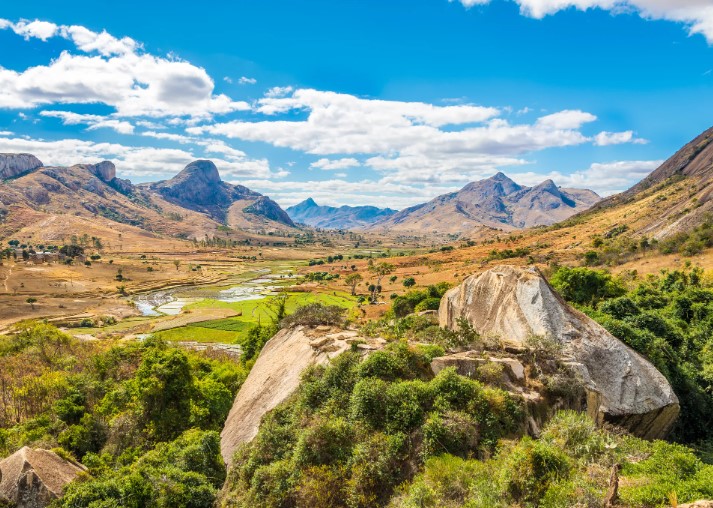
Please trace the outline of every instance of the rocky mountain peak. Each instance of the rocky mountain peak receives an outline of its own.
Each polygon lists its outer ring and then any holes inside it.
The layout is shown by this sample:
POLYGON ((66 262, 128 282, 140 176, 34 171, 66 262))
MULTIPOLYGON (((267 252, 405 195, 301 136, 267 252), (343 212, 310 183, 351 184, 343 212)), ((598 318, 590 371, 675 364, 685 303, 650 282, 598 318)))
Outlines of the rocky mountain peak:
POLYGON ((553 180, 549 179, 533 187, 531 192, 547 192, 556 196, 560 196, 560 191, 556 184, 555 184, 553 180))
POLYGON ((209 160, 196 160, 187 165, 173 180, 192 181, 210 185, 216 185, 222 182, 217 168, 213 162, 209 160))
POLYGON ((86 165, 87 169, 93 174, 105 182, 110 182, 116 178, 116 167, 112 162, 108 161, 104 161, 96 164, 86 165))
POLYGON ((23 153, 0 153, 0 179, 7 179, 15 177, 42 167, 44 164, 38 158, 31 154, 23 153))

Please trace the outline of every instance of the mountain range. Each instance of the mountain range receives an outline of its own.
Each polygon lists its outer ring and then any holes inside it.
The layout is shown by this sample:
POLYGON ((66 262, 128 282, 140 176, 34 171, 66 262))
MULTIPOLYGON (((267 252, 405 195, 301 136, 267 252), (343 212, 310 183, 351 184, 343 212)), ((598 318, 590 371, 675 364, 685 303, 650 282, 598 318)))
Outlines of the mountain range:
POLYGON ((512 230, 556 223, 589 208, 601 199, 596 193, 590 190, 574 189, 557 187, 552 180, 547 180, 534 187, 528 187, 519 185, 500 172, 492 177, 468 184, 459 191, 439 196, 428 202, 407 208, 370 226, 369 229, 384 232, 418 232, 423 233, 432 232, 454 234, 468 232, 482 226, 506 230, 512 230))
POLYGON ((327 229, 361 229, 393 215, 398 211, 387 208, 382 209, 372 206, 349 206, 345 205, 340 207, 324 206, 318 205, 311 197, 302 202, 286 209, 287 213, 293 221, 315 227, 327 229))
POLYGON ((172 179, 159 182, 135 185, 127 180, 117 178, 114 164, 108 161, 95 164, 79 164, 68 167, 49 167, 30 154, 0 154, 0 238, 24 231, 28 237, 39 236, 49 241, 53 238, 90 232, 104 238, 131 233, 141 236, 164 235, 182 238, 210 238, 220 231, 222 236, 232 230, 254 234, 293 230, 296 226, 282 208, 269 198, 242 186, 223 182, 214 163, 206 160, 194 161, 172 179))

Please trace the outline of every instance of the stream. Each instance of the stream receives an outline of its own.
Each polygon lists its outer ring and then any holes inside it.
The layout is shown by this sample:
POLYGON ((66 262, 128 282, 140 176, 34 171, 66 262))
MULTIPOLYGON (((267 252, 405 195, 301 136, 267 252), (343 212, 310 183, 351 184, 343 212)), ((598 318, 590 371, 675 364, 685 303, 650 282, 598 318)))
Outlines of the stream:
POLYGON ((270 269, 262 269, 257 271, 259 277, 237 283, 214 287, 203 287, 190 285, 164 290, 160 290, 137 295, 133 300, 136 307, 144 316, 177 315, 188 305, 206 299, 212 299, 224 302, 237 302, 251 300, 259 300, 269 296, 277 294, 275 290, 278 286, 274 285, 275 280, 294 277, 289 273, 272 274, 270 269))

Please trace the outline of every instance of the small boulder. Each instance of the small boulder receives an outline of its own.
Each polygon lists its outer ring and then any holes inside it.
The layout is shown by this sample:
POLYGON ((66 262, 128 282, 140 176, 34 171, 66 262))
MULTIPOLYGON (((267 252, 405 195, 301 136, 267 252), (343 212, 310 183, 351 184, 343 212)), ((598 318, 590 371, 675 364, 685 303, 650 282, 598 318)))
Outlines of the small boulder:
POLYGON ((677 419, 679 412, 679 401, 665 377, 647 360, 619 340, 592 319, 569 306, 550 286, 537 270, 506 266, 500 266, 468 278, 459 286, 448 291, 443 297, 439 311, 440 326, 456 329, 458 320, 465 317, 482 336, 496 336, 506 343, 525 346, 531 336, 541 336, 557 342, 562 346, 562 360, 580 376, 587 394, 587 412, 600 424, 607 422, 623 427, 639 437, 654 439, 665 437, 677 419))
POLYGON ((65 486, 86 470, 82 465, 63 459, 53 452, 47 450, 24 447, 12 455, 0 461, 0 500, 4 500, 17 508, 43 508, 49 505, 51 501, 60 497, 65 486))

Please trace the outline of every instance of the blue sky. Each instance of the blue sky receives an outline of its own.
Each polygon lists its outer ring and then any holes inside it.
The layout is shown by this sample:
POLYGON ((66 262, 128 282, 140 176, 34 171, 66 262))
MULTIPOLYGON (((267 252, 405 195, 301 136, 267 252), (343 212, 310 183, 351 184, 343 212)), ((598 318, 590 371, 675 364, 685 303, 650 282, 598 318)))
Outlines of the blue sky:
POLYGON ((247 185, 288 206, 311 196, 323 204, 369 204, 399 208, 426 200, 502 170, 519 183, 531 185, 550 177, 563 186, 589 187, 605 195, 627 188, 712 123, 713 95, 713 0, 545 0, 293 1, 261 0, 212 3, 201 9, 193 2, 26 1, 0 6, 0 152, 32 152, 50 166, 109 159, 116 163, 119 176, 137 182, 169 178, 194 158, 214 159, 226 180, 247 185))

